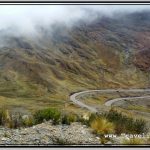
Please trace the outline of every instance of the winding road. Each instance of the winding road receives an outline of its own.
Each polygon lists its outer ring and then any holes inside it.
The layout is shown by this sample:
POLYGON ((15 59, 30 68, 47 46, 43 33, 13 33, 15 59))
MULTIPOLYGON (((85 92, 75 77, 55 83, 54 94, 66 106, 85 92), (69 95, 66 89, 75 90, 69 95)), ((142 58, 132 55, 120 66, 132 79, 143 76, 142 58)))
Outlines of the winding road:
MULTIPOLYGON (((134 92, 132 93, 137 92, 135 93, 139 92, 137 93, 149 92, 149 94, 150 94, 150 89, 107 89, 103 90, 89 90, 75 93, 70 96, 70 100, 75 104, 83 108, 85 108, 92 112, 96 112, 95 113, 99 111, 97 109, 93 107, 83 103, 83 102, 80 101, 80 98, 86 95, 89 95, 95 93, 107 93, 122 92, 134 92)), ((137 100, 135 99, 144 99, 142 98, 150 99, 150 95, 149 95, 145 95, 147 96, 142 96, 130 97, 116 98, 108 101, 103 104, 106 106, 110 106, 114 103, 118 101, 126 100, 130 99, 134 100, 133 99, 137 100)))

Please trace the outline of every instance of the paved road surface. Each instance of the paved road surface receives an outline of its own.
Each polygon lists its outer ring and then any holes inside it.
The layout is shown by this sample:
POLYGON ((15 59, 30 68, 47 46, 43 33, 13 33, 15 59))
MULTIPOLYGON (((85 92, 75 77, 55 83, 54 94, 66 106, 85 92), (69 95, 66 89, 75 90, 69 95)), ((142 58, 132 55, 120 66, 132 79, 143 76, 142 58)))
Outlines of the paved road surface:
MULTIPOLYGON (((93 107, 83 103, 83 102, 80 101, 80 97, 90 94, 97 93, 107 93, 122 92, 134 92, 132 93, 137 92, 141 93, 144 92, 149 92, 150 94, 150 89, 107 89, 103 90, 89 90, 75 93, 70 96, 70 100, 74 103, 78 105, 83 108, 85 108, 92 112, 98 112, 98 110, 97 109, 93 107)), ((137 97, 132 97, 116 98, 108 101, 103 105, 107 106, 111 106, 114 103, 118 101, 130 99, 134 100, 133 99, 137 100, 135 99, 139 99, 146 98, 150 99, 150 96, 141 96, 137 97)))

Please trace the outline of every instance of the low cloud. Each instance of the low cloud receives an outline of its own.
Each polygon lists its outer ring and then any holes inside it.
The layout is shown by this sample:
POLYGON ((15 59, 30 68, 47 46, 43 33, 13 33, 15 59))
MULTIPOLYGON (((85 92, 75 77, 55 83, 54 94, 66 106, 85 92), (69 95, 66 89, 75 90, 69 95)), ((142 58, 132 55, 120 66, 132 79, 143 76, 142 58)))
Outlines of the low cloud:
POLYGON ((117 14, 125 13, 129 13, 137 11, 149 10, 150 6, 148 5, 0 5, 0 30, 9 29, 11 30, 8 31, 15 33, 15 34, 20 33, 28 33, 35 32, 35 26, 40 25, 45 26, 49 26, 55 23, 55 22, 60 23, 58 22, 63 23, 69 26, 72 26, 80 20, 93 21, 97 16, 101 16, 105 15, 117 17, 117 14), (16 29, 12 31, 11 29, 12 29, 16 29))

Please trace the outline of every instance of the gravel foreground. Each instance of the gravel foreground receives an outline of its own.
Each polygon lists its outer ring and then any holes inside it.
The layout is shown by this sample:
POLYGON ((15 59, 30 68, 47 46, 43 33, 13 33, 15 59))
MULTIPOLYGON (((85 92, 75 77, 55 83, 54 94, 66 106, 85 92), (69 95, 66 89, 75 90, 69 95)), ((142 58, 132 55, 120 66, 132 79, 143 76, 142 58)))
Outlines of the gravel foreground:
POLYGON ((98 137, 95 136, 97 135, 92 134, 92 130, 86 126, 79 123, 73 123, 70 125, 51 125, 53 124, 49 121, 41 124, 36 125, 28 128, 12 129, 1 127, 0 128, 0 145, 46 145, 87 145, 100 144, 100 141, 98 137))

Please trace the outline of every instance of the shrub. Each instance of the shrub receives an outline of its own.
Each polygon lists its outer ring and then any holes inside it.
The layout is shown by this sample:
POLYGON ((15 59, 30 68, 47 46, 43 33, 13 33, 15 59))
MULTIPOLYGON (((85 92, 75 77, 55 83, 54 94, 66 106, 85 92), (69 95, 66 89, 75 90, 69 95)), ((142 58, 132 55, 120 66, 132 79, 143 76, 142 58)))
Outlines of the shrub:
POLYGON ((4 111, 4 109, 0 111, 0 125, 2 125, 9 128, 18 128, 23 126, 27 127, 28 126, 32 126, 34 123, 34 121, 32 117, 30 117, 23 119, 21 114, 19 113, 11 114, 6 108, 4 111))
POLYGON ((93 113, 92 113, 89 118, 88 123, 89 121, 89 126, 91 122, 95 120, 98 116, 97 114, 93 113))
POLYGON ((82 116, 78 117, 78 121, 85 125, 90 126, 91 122, 97 118, 99 116, 97 114, 93 113, 91 114, 90 114, 88 119, 86 119, 82 116))
POLYGON ((135 120, 134 125, 134 127, 135 133, 139 134, 141 133, 145 133, 149 130, 148 129, 146 125, 146 122, 144 120, 140 119, 141 120, 135 120))
POLYGON ((12 117, 9 112, 10 111, 6 110, 2 109, 0 115, 1 113, 1 124, 5 126, 10 127, 12 126, 12 117))
POLYGON ((10 118, 7 123, 8 124, 7 127, 12 128, 18 128, 22 126, 22 123, 21 114, 19 113, 15 114, 10 114, 10 118))
POLYGON ((101 134, 100 135, 112 133, 114 132, 114 124, 105 119, 106 118, 101 117, 97 117, 96 119, 91 122, 91 128, 95 130, 97 134, 101 134))
POLYGON ((133 118, 130 118, 117 112, 118 111, 110 110, 108 113, 104 114, 104 118, 105 116, 109 121, 114 123, 115 125, 115 130, 117 134, 126 133, 135 133, 139 134, 142 133, 146 133, 148 129, 147 130, 146 123, 144 120, 137 120, 139 119, 134 120, 133 118))
POLYGON ((34 125, 35 122, 34 121, 33 117, 29 116, 28 116, 24 118, 22 118, 22 125, 26 127, 30 127, 30 126, 34 125))
POLYGON ((77 120, 77 116, 74 114, 67 114, 69 115, 65 114, 62 118, 62 124, 66 124, 69 125, 73 122, 76 122, 77 120))
POLYGON ((49 108, 41 110, 40 110, 36 112, 33 116, 35 120, 36 125, 37 123, 41 123, 45 120, 48 121, 49 120, 53 120, 54 125, 55 124, 58 124, 60 121, 61 114, 57 109, 53 108, 49 108))
POLYGON ((87 120, 81 117, 78 117, 77 121, 82 123, 84 125, 90 126, 89 121, 90 120, 87 120))
POLYGON ((4 111, 4 109, 0 111, 0 124, 9 128, 15 128, 20 127, 19 121, 19 117, 18 119, 17 116, 12 115, 6 108, 4 111))
POLYGON ((94 133, 98 134, 100 136, 100 140, 102 144, 106 144, 104 143, 108 142, 109 138, 105 138, 105 136, 103 135, 107 134, 114 133, 114 124, 110 122, 106 119, 103 117, 98 116, 96 117, 91 122, 91 128, 94 129, 94 133))

